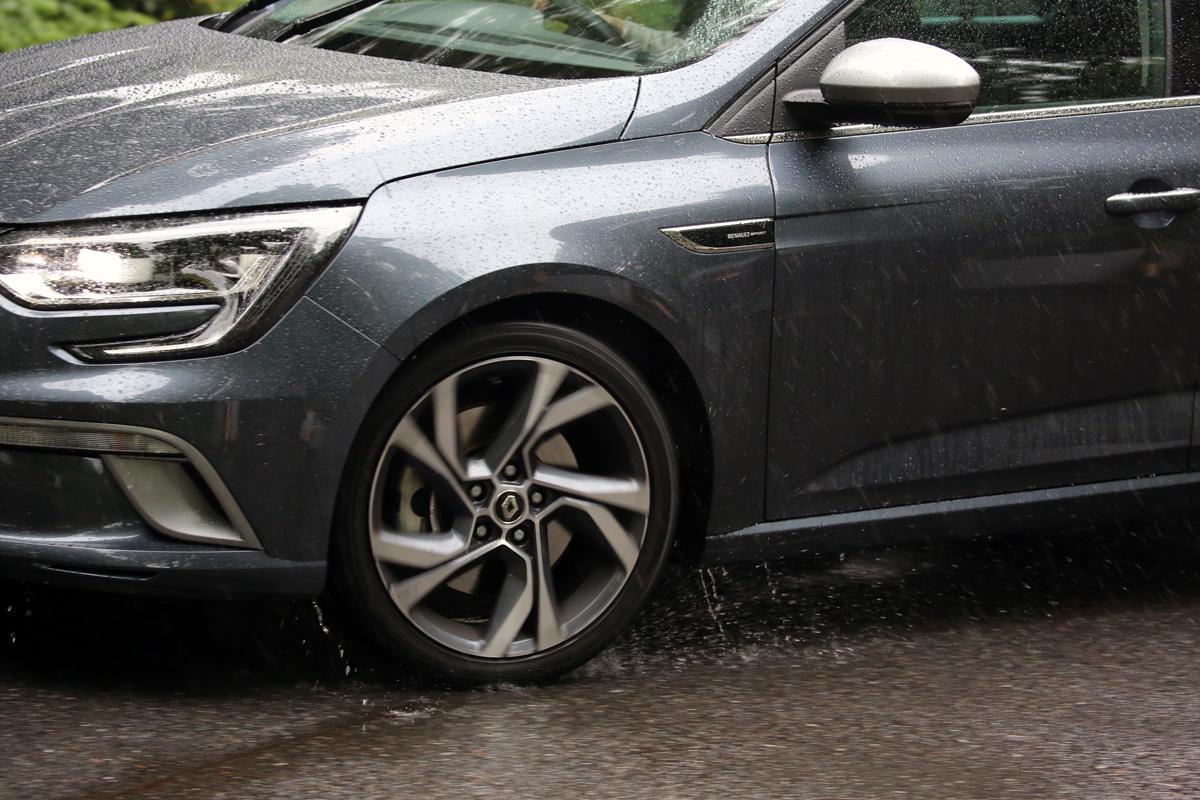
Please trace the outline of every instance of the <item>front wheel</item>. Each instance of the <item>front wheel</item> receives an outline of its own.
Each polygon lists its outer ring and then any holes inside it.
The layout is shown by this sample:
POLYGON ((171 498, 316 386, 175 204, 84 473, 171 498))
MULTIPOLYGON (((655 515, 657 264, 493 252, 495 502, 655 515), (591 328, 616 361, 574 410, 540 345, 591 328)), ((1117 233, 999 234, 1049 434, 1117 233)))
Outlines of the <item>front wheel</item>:
POLYGON ((677 461, 664 415, 648 386, 632 366, 600 341, 563 327, 539 323, 507 323, 477 329, 421 357, 381 396, 356 446, 341 497, 340 528, 334 537, 334 580, 338 598, 394 657, 445 677, 468 682, 543 680, 574 668, 606 646, 632 622, 661 575, 672 541, 677 491, 677 461))

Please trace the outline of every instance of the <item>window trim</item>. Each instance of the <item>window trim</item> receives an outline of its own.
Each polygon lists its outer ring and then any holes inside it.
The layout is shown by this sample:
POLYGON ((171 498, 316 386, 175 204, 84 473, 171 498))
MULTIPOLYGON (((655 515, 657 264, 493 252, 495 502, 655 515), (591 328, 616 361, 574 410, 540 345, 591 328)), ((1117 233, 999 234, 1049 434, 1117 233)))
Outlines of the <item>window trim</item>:
POLYGON ((1088 116, 1102 114, 1189 107, 1200 107, 1200 95, 1184 96, 1040 107, 976 113, 958 125, 950 128, 908 128, 872 125, 845 125, 826 130, 790 131, 724 137, 730 141, 743 144, 770 144, 818 139, 831 139, 875 134, 943 130, 976 125, 1088 116))
MULTIPOLYGON (((1200 95, 1168 96, 1164 97, 1092 102, 992 111, 978 111, 956 127, 1084 116, 1101 114, 1200 106, 1200 95)), ((842 125, 826 130, 776 131, 720 137, 735 143, 757 145, 799 141, 843 138, 865 135, 933 130, 939 128, 907 128, 873 125, 842 125)), ((825 22, 776 63, 776 81, 781 73, 779 65, 793 63, 816 46, 868 0, 848 0, 825 22)), ((1163 0, 1168 21, 1165 44, 1166 70, 1166 92, 1171 92, 1174 75, 1174 0, 1163 0)))

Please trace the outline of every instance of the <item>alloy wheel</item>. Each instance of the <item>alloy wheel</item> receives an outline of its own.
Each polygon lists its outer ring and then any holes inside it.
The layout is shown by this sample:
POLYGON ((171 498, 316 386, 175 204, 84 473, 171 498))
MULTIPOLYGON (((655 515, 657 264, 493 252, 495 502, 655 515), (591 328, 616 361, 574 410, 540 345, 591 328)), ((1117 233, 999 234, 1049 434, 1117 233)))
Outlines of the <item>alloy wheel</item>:
POLYGON ((407 411, 385 443, 370 491, 369 537, 374 563, 394 606, 425 636, 457 653, 491 660, 536 655, 564 644, 600 619, 617 598, 641 555, 651 506, 651 488, 645 452, 634 425, 611 393, 596 380, 568 364, 546 357, 516 356, 480 361, 443 378, 407 411))

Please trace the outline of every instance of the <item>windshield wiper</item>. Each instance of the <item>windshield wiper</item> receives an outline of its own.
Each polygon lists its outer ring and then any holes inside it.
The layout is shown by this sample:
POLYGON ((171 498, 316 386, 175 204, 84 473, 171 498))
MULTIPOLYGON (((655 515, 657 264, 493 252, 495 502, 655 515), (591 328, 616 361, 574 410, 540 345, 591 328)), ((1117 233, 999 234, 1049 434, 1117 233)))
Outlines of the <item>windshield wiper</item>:
POLYGON ((289 16, 285 12, 291 4, 285 0, 252 0, 224 18, 216 28, 223 32, 239 34, 272 41, 283 41, 375 5, 383 4, 388 0, 347 0, 296 19, 278 19, 277 16, 289 16))
POLYGON ((347 2, 305 18, 293 21, 287 24, 272 37, 278 42, 301 35, 334 21, 374 6, 386 4, 390 0, 349 0, 347 2))
POLYGON ((228 32, 238 22, 250 14, 268 7, 279 0, 250 0, 247 3, 226 15, 221 21, 220 25, 217 29, 224 32, 228 32))

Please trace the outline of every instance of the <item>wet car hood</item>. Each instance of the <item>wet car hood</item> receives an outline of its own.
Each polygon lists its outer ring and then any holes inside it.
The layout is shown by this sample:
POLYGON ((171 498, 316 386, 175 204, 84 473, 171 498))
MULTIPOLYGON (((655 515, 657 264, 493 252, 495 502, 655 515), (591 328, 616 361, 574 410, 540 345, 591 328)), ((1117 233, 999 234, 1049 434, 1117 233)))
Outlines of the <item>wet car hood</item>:
POLYGON ((637 77, 557 82, 435 67, 267 42, 208 30, 191 19, 18 51, 0 57, 0 224, 194 211, 221 208, 341 201, 365 198, 382 183, 431 170, 619 138, 636 100, 637 77))

